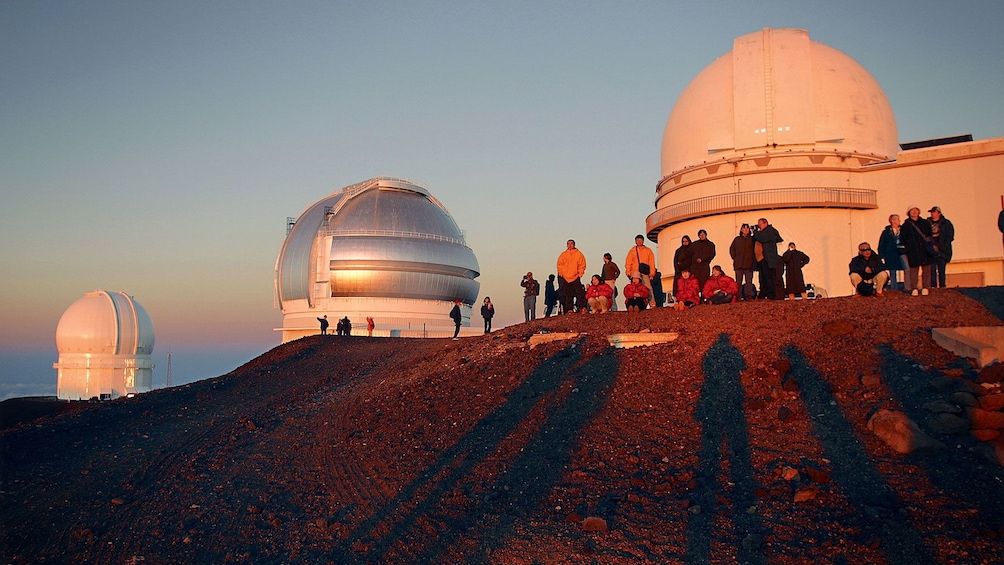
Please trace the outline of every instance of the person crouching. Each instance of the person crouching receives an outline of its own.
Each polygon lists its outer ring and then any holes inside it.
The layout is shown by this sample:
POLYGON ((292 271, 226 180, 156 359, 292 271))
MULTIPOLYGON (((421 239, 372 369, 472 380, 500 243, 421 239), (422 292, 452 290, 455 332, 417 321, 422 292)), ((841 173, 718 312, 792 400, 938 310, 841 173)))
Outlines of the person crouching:
POLYGON ((613 298, 613 289, 598 275, 593 274, 590 284, 586 290, 586 297, 591 313, 603 313, 608 312, 613 298))
POLYGON ((704 286, 702 293, 706 301, 711 304, 725 304, 737 301, 738 285, 735 280, 725 274, 720 266, 716 265, 712 268, 711 274, 704 286))
POLYGON ((646 309, 650 295, 650 291, 641 281, 640 275, 636 272, 632 276, 630 284, 626 285, 623 291, 626 307, 629 312, 638 312, 646 309))

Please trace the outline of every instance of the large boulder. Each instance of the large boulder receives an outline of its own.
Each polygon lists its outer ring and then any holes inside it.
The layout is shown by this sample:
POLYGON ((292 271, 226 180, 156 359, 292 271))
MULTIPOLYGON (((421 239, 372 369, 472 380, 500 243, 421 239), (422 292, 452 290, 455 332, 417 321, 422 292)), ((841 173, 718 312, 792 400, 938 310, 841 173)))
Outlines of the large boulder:
POLYGON ((897 452, 905 454, 916 452, 932 452, 946 449, 945 445, 922 432, 914 422, 902 412, 885 409, 880 409, 874 413, 867 423, 868 429, 870 430, 897 452))

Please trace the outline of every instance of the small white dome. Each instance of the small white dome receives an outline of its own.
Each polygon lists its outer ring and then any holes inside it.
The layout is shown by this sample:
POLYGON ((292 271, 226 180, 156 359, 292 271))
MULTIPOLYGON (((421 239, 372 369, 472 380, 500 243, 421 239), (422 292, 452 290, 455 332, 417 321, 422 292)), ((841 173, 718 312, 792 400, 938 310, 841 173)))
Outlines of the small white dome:
POLYGON ((146 310, 130 296, 122 292, 97 290, 86 294, 71 305, 61 317, 56 330, 56 345, 59 353, 82 353, 124 355, 150 355, 154 346, 154 331, 152 322, 146 310))

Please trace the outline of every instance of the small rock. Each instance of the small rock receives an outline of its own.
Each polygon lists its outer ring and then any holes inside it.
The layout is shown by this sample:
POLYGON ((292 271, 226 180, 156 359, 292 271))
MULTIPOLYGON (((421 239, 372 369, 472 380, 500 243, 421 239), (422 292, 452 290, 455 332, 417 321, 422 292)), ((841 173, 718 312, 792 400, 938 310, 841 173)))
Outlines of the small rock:
POLYGON ((814 487, 803 486, 798 488, 795 493, 794 498, 794 502, 804 502, 815 498, 819 495, 819 490, 814 487))
POLYGON ((782 379, 782 390, 790 392, 794 392, 798 390, 798 384, 796 380, 793 376, 789 375, 785 375, 782 379))
POLYGON ((866 387, 871 388, 877 387, 881 385, 881 377, 876 374, 869 374, 861 377, 861 384, 866 387))
POLYGON ((791 409, 785 406, 783 406, 778 409, 777 418, 780 422, 784 422, 790 419, 792 415, 791 409))
POLYGON ((974 407, 970 407, 966 409, 972 428, 977 429, 1004 429, 1004 412, 993 412, 974 407))
POLYGON ((1004 393, 995 393, 980 397, 978 401, 978 404, 981 409, 989 411, 1000 411, 1004 406, 1004 393))
POLYGON ((943 374, 949 377, 955 378, 959 378, 964 375, 964 371, 961 369, 951 368, 953 369, 944 369, 943 374))
POLYGON ((962 412, 962 408, 957 405, 942 399, 938 399, 933 401, 925 403, 922 407, 929 412, 938 413, 946 413, 957 414, 962 412))
POLYGON ((120 498, 114 498, 110 500, 113 505, 120 505, 124 504, 124 500, 120 498))
POLYGON ((742 541, 742 545, 744 549, 749 550, 754 550, 760 548, 763 544, 763 539, 761 536, 750 534, 745 537, 742 541))
POLYGON ((597 517, 587 517, 582 522, 582 529, 585 531, 589 531, 607 533, 608 529, 607 523, 604 519, 597 517))
POLYGON ((826 484, 830 482, 830 475, 824 471, 820 470, 811 467, 807 467, 803 470, 809 477, 812 482, 818 484, 826 484))
POLYGON ((782 477, 786 480, 790 481, 799 475, 799 472, 795 469, 787 466, 782 469, 782 477))
POLYGON ((977 379, 977 383, 999 383, 1004 382, 1004 364, 1000 363, 994 363, 985 367, 981 370, 977 379))
POLYGON ((928 428, 933 432, 938 434, 953 435, 961 435, 967 433, 970 428, 968 420, 957 415, 946 413, 941 413, 926 420, 928 428))
POLYGON ((1003 433, 999 430, 983 429, 975 429, 970 432, 972 436, 981 441, 995 441, 1001 437, 1003 433))
POLYGON ((868 420, 867 427, 894 450, 903 454, 919 451, 937 451, 947 449, 942 443, 928 436, 921 431, 914 422, 901 412, 884 409, 880 409, 868 420))
POLYGON ((976 406, 978 402, 976 396, 969 392, 962 391, 958 391, 951 394, 948 398, 949 401, 962 406, 976 406))
POLYGON ((687 510, 693 515, 697 515, 701 514, 701 510, 702 510, 700 505, 694 505, 687 510))

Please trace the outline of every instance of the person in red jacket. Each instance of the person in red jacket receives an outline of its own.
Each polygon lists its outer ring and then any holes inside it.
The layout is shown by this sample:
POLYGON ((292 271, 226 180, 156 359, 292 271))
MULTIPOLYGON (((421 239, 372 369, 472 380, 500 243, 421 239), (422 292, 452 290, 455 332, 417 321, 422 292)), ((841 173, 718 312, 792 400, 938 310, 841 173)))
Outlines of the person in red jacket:
POLYGON ((627 309, 630 312, 638 312, 646 309, 650 295, 650 291, 641 281, 640 276, 634 276, 630 284, 626 285, 623 292, 627 309))
POLYGON ((712 268, 711 275, 705 283, 702 294, 709 303, 714 304, 723 304, 737 301, 738 286, 735 280, 725 275, 720 266, 716 265, 712 268))
POLYGON ((685 269, 680 272, 676 280, 676 288, 675 292, 676 302, 689 309, 700 303, 700 288, 697 279, 693 276, 689 269, 685 269))
POLYGON ((598 275, 594 274, 591 279, 591 283, 586 290, 586 298, 590 308, 591 313, 605 313, 609 310, 613 295, 613 289, 598 275))

